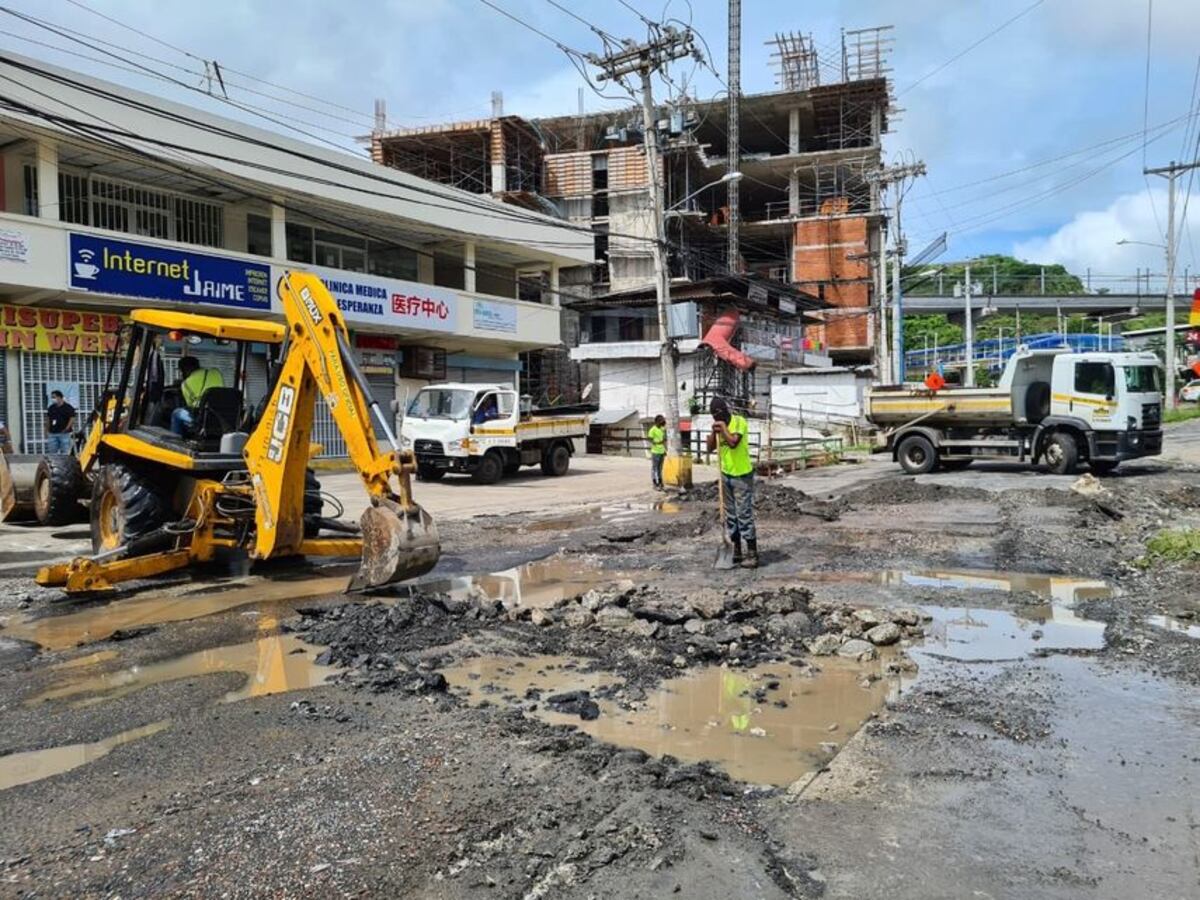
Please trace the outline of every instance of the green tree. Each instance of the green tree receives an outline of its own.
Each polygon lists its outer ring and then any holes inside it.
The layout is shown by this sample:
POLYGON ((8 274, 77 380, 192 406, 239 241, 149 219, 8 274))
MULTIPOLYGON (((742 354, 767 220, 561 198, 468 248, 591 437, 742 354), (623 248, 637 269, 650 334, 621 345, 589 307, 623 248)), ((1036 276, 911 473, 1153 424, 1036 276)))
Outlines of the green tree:
MULTIPOLYGON (((1040 294, 1042 290, 1042 273, 1045 272, 1045 295, 1062 295, 1084 292, 1084 285, 1081 279, 1059 264, 1043 265, 1039 263, 1026 262, 1007 255, 989 254, 969 261, 972 268, 972 281, 982 284, 984 294, 1009 295, 1040 294)), ((946 293, 950 293, 953 284, 963 282, 967 260, 930 266, 906 267, 902 273, 907 285, 904 292, 916 296, 930 296, 939 294, 939 283, 946 293), (932 268, 941 274, 921 277, 932 268)))

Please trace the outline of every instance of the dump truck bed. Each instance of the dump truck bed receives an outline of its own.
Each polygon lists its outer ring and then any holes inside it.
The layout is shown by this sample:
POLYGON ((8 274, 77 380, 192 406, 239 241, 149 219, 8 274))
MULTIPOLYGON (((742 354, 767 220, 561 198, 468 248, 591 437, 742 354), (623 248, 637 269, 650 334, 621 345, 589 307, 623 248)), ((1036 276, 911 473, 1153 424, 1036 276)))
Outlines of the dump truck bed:
POLYGON ((867 392, 865 400, 867 418, 872 422, 883 427, 901 425, 919 418, 930 424, 997 425, 1011 425, 1014 420, 1012 390, 1005 388, 943 388, 935 392, 919 385, 898 385, 873 388, 867 392))

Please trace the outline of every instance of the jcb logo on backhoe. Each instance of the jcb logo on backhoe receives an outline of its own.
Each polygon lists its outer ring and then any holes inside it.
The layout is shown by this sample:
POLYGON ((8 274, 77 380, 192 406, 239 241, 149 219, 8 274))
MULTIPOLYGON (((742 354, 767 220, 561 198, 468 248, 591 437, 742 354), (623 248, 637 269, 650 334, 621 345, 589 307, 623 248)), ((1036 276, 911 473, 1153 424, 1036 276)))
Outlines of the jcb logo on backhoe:
POLYGON ((308 287, 303 287, 300 292, 300 296, 314 325, 320 324, 324 319, 308 287))
POLYGON ((289 432, 295 397, 295 388, 285 385, 280 388, 277 408, 273 421, 268 445, 267 456, 270 461, 277 463, 281 462, 285 444, 289 432))

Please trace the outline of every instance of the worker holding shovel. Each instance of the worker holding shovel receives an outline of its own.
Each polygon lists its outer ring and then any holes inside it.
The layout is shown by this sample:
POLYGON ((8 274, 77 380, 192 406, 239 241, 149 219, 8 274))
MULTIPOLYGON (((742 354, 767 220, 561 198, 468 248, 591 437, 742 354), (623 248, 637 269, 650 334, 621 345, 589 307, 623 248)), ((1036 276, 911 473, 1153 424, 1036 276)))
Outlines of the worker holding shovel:
POLYGON ((708 451, 718 450, 721 471, 719 488, 722 501, 725 531, 733 546, 733 563, 746 568, 757 568, 759 563, 757 539, 753 505, 754 493, 754 465, 750 455, 747 420, 742 416, 731 414, 728 404, 721 398, 714 398, 709 408, 713 419, 713 430, 707 441, 708 451), (745 539, 745 555, 741 546, 745 539))

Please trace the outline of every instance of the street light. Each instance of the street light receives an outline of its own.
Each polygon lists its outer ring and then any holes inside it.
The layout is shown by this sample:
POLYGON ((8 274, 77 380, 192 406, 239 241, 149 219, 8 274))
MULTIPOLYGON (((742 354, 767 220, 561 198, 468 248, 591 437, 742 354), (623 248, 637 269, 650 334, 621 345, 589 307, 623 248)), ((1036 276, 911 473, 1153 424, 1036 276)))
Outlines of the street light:
POLYGON ((668 208, 665 212, 669 213, 674 211, 704 191, 720 184, 738 181, 743 177, 743 173, 739 171, 727 173, 717 180, 702 186, 668 208))
POLYGON ((1121 239, 1115 243, 1119 246, 1126 245, 1140 245, 1153 247, 1164 250, 1165 250, 1167 245, 1149 242, 1125 239, 1121 239))

